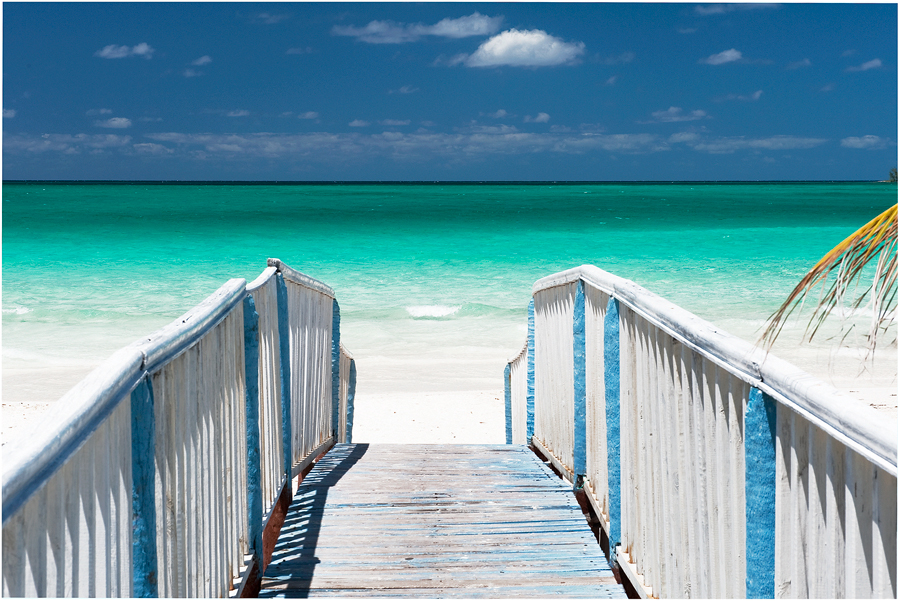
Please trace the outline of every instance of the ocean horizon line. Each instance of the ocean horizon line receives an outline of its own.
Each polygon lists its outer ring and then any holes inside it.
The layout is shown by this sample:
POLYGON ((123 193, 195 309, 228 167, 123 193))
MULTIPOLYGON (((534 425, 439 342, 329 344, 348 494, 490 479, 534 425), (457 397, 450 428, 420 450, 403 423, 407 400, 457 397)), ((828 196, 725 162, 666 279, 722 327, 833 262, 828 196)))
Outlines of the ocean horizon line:
POLYGON ((44 180, 30 179, 14 180, 2 180, 2 184, 45 184, 120 185, 124 184, 147 185, 327 185, 471 185, 479 184, 490 185, 628 185, 719 184, 814 184, 833 183, 837 184, 858 183, 892 183, 885 180, 688 180, 142 180, 106 180, 52 179, 44 180))

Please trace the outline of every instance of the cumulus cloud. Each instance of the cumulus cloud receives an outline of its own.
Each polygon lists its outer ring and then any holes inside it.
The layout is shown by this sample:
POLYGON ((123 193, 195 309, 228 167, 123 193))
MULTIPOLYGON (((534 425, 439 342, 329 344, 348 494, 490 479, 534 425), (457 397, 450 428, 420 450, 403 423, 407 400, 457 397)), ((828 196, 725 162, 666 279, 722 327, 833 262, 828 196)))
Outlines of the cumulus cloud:
POLYGON ((189 68, 184 70, 182 74, 183 76, 188 78, 201 76, 203 72, 192 69, 189 68))
POLYGON ((211 63, 212 61, 211 57, 207 55, 198 58, 191 62, 192 65, 197 66, 202 66, 211 63))
POLYGON ((728 100, 731 101, 757 101, 762 97, 763 91, 758 89, 757 91, 749 95, 729 94, 726 96, 715 99, 718 101, 728 100))
POLYGON ((706 140, 702 139, 690 145, 694 150, 706 152, 713 154, 730 154, 740 150, 792 150, 813 148, 826 143, 828 139, 816 138, 809 138, 784 135, 765 138, 723 137, 706 140))
POLYGON ((789 63, 786 67, 786 69, 792 70, 811 66, 811 61, 807 58, 802 59, 802 60, 789 63))
POLYGON ((245 117, 250 115, 250 111, 242 109, 240 110, 236 110, 228 111, 226 114, 227 117, 245 117))
POLYGON ((701 59, 699 62, 704 64, 717 65, 738 61, 742 59, 742 53, 733 48, 710 56, 705 59, 701 59))
POLYGON ((288 14, 273 14, 265 12, 256 15, 256 20, 261 22, 265 24, 276 24, 280 22, 289 18, 291 16, 288 14))
POLYGON ((94 125, 100 127, 118 129, 129 128, 132 124, 131 119, 119 117, 114 117, 106 120, 100 120, 94 121, 94 125))
POLYGON ((628 51, 616 56, 603 58, 600 62, 606 65, 612 65, 628 63, 632 62, 636 56, 634 52, 628 51))
POLYGON ((511 29, 492 37, 480 45, 478 49, 464 60, 465 64, 470 67, 514 66, 532 67, 570 64, 583 54, 585 46, 583 42, 566 42, 541 30, 531 30, 523 31, 511 29))
POLYGON ((524 116, 524 122, 529 123, 545 123, 549 122, 550 118, 549 114, 543 112, 539 112, 537 116, 533 117, 529 116, 524 116))
POLYGON ((39 136, 18 135, 12 136, 4 136, 3 142, 4 152, 25 153, 59 152, 66 154, 77 154, 83 151, 93 152, 114 149, 130 148, 131 136, 123 136, 112 134, 90 134, 43 134, 39 136))
POLYGON ((106 114, 110 114, 113 112, 111 109, 103 108, 98 109, 91 109, 84 113, 88 116, 93 116, 106 114))
POLYGON ((492 113, 488 113, 486 116, 493 118, 503 118, 507 116, 508 116, 508 114, 506 110, 502 109, 498 109, 498 110, 492 113))
POLYGON ((778 4, 770 3, 758 3, 754 4, 744 3, 736 3, 734 4, 708 4, 696 5, 694 10, 696 14, 704 16, 725 14, 733 11, 754 10, 778 8, 778 4))
POLYGON ((136 152, 140 154, 155 155, 157 156, 170 154, 174 153, 174 150, 163 145, 154 143, 137 143, 132 145, 136 152))
POLYGON ((887 142, 886 140, 874 135, 866 135, 861 137, 848 137, 841 140, 841 146, 848 148, 861 149, 874 149, 883 148, 887 142))
POLYGON ((408 120, 400 120, 386 119, 379 121, 379 124, 386 126, 402 126, 409 125, 411 121, 407 119, 408 120))
POLYGON ((11 118, 15 117, 16 113, 16 110, 12 109, 4 109, 3 108, 2 113, 3 118, 11 118))
POLYGON ((336 26, 331 30, 334 35, 354 37, 362 41, 369 43, 396 44, 416 41, 425 36, 434 36, 452 38, 459 38, 490 35, 498 30, 503 19, 503 16, 489 17, 476 12, 471 15, 454 19, 446 18, 433 25, 399 23, 388 20, 381 21, 377 20, 372 21, 364 27, 348 26, 336 26))
POLYGON ((140 43, 132 47, 127 46, 107 45, 102 49, 97 51, 94 55, 99 57, 108 59, 125 58, 132 56, 139 56, 147 59, 151 59, 155 50, 146 43, 140 43))
POLYGON ((370 125, 370 123, 366 121, 358 119, 356 119, 347 124, 351 127, 366 127, 370 125))
POLYGON ((410 85, 406 85, 396 90, 389 90, 388 93, 391 94, 397 93, 400 94, 409 94, 414 93, 419 91, 419 88, 410 85))
POLYGON ((303 119, 311 120, 312 119, 318 119, 319 117, 319 113, 314 111, 308 111, 298 115, 298 118, 303 119))
POLYGON ((686 113, 679 107, 673 106, 666 110, 657 111, 652 113, 653 122, 681 122, 699 120, 707 117, 707 113, 702 110, 696 110, 686 113))
POLYGON ((865 62, 858 66, 851 66, 846 69, 847 72, 859 72, 882 67, 882 61, 876 57, 875 59, 865 62))
POLYGON ((618 75, 613 75, 605 81, 605 85, 614 86, 618 79, 618 75))

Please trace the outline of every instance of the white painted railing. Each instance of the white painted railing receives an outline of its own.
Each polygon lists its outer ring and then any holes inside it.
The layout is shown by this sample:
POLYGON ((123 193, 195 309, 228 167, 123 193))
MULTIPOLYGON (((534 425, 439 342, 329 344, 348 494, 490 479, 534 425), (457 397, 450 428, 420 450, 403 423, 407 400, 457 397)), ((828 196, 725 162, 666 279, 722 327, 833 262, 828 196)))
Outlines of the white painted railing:
POLYGON ((527 441, 529 423, 527 410, 528 402, 528 355, 529 345, 527 341, 526 343, 517 355, 509 361, 505 376, 505 386, 507 393, 506 419, 507 429, 506 444, 523 444, 527 441))
MULTIPOLYGON (((583 486, 607 536, 621 571, 642 595, 658 597, 897 597, 897 433, 838 391, 802 371, 724 332, 640 287, 589 265, 538 280, 534 287, 533 382, 534 433, 530 440, 512 436, 513 443, 530 441, 579 489, 583 486)), ((529 383, 509 377, 508 404, 517 395, 527 397, 529 383)))
MULTIPOLYGON (((67 412, 56 417, 29 446, 5 458, 3 485, 3 596, 208 597, 227 595, 237 577, 248 574, 246 560, 262 562, 262 530, 274 506, 289 488, 288 478, 325 450, 338 433, 331 431, 334 413, 352 410, 356 370, 351 357, 338 363, 338 312, 332 289, 272 259, 268 269, 248 287, 242 279, 230 280, 208 299, 162 330, 114 354, 58 402, 67 412), (299 393, 288 404, 286 390, 299 393)), ((352 418, 342 414, 342 438, 349 438, 352 418)))

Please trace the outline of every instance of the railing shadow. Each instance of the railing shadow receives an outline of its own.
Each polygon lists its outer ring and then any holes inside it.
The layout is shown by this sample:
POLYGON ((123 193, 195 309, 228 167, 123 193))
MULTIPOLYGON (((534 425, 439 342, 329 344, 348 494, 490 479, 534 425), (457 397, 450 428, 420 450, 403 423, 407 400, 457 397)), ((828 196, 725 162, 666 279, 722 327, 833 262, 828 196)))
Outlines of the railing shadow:
POLYGON ((259 597, 285 596, 295 598, 308 598, 314 570, 320 562, 316 554, 329 489, 337 484, 344 475, 361 459, 368 449, 369 444, 337 444, 304 479, 293 498, 270 562, 264 574, 264 587, 259 597))

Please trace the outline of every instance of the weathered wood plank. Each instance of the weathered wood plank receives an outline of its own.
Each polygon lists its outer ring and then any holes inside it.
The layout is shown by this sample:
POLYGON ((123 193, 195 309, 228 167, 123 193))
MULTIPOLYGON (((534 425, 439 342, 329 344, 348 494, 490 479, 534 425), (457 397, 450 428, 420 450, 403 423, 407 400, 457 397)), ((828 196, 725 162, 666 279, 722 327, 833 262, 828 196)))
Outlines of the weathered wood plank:
POLYGON ((339 444, 314 467, 294 495, 279 539, 262 580, 261 597, 360 596, 391 597, 513 597, 625 598, 569 487, 525 447, 506 445, 379 445, 339 444))

